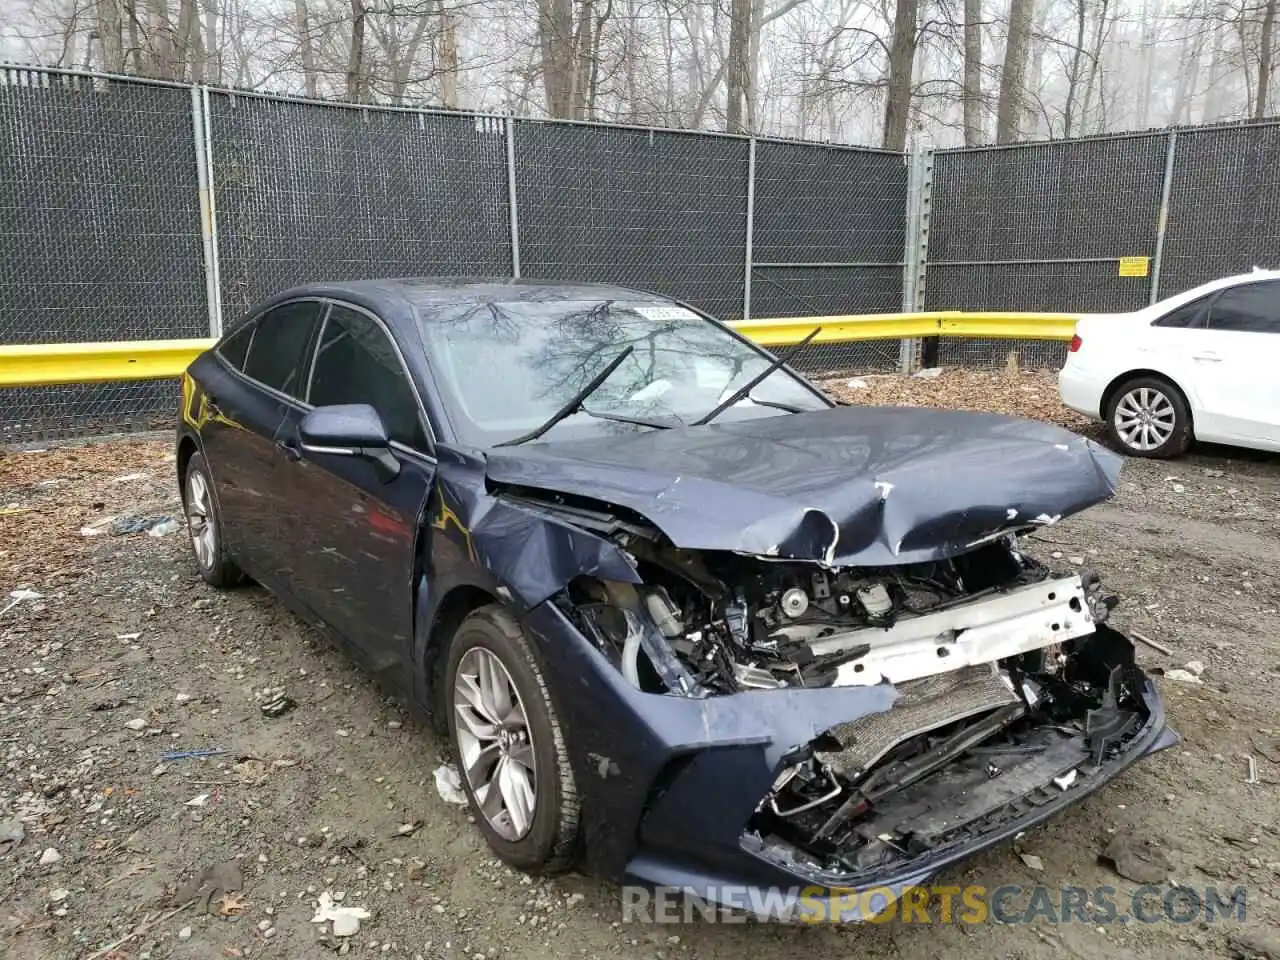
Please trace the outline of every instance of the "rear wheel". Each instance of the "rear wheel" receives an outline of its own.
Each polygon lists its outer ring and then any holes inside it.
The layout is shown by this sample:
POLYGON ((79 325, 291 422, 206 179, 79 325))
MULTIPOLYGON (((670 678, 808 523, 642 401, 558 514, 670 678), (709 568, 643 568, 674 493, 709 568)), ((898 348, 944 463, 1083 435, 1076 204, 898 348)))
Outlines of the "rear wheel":
POLYGON ((243 573, 225 553, 222 527, 208 469, 202 454, 193 453, 187 464, 184 482, 184 502, 193 551, 200 574, 204 580, 215 587, 224 588, 236 585, 243 580, 243 573))
POLYGON ((569 869, 575 858, 580 806, 558 718, 533 650, 516 620, 499 606, 485 606, 464 620, 451 642, 445 676, 449 729, 457 753, 462 783, 476 819, 491 849, 507 864, 524 871, 547 874, 569 869))
POLYGON ((1111 396, 1106 413, 1106 429, 1113 442, 1126 453, 1136 457, 1163 458, 1178 456, 1187 450, 1192 438, 1191 415, 1182 394, 1168 381, 1154 377, 1137 377, 1120 385, 1111 396))

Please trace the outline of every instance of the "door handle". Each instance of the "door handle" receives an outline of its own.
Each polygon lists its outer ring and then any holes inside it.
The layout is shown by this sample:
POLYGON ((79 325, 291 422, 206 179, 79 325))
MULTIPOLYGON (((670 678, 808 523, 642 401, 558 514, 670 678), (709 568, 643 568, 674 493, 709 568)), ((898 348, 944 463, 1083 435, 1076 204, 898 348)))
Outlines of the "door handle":
POLYGON ((1211 351, 1204 351, 1193 355, 1194 360, 1207 362, 1221 362, 1222 357, 1211 351))
POLYGON ((284 455, 287 460, 294 462, 301 460, 302 454, 296 441, 289 439, 276 440, 276 445, 284 455))

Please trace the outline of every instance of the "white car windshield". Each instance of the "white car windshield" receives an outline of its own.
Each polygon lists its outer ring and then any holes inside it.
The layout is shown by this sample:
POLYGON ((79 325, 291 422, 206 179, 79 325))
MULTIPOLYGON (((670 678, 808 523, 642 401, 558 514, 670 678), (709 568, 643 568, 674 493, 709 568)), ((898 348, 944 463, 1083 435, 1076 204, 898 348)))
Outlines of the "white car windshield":
MULTIPOLYGON (((690 310, 671 303, 650 301, 608 301, 523 300, 450 306, 422 319, 421 327, 432 372, 455 430, 463 440, 484 446, 518 437, 545 422, 629 345, 634 350, 585 402, 585 410, 563 421, 542 438, 550 440, 605 436, 647 428, 591 416, 595 413, 655 421, 677 426, 699 420, 770 364, 772 358, 690 310)), ((786 370, 778 370, 752 389, 749 395, 718 416, 716 421, 783 415, 788 410, 819 410, 831 406, 814 389, 786 370)))

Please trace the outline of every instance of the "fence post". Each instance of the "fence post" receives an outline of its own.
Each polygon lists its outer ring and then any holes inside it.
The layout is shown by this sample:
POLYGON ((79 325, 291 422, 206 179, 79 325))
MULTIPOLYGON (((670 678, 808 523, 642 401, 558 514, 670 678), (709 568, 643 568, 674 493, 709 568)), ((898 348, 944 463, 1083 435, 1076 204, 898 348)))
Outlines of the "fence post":
POLYGON ((216 203, 209 115, 208 88, 192 86, 190 90, 192 105, 192 124, 195 153, 206 293, 210 336, 216 338, 222 334, 222 316, 216 203))
POLYGON ((1149 305, 1158 302, 1162 266, 1162 262, 1176 156, 1177 130, 1170 130, 1168 137, 1160 205, 1157 226, 1154 255, 1151 274, 1149 305))
MULTIPOLYGON (((905 240, 902 293, 902 309, 905 314, 923 310, 931 199, 933 161, 933 151, 915 149, 909 156, 905 240)), ((917 363, 936 363, 936 338, 904 338, 900 343, 900 370, 904 373, 911 373, 917 363), (932 358, 924 357, 932 351, 932 358)))
POLYGON ((750 320, 751 314, 753 259, 754 221, 755 182, 757 139, 752 136, 748 142, 748 160, 746 206, 744 284, 743 295, 743 321, 750 320))
POLYGON ((515 150, 514 138, 515 128, 513 118, 509 116, 505 117, 506 163, 512 269, 512 275, 516 280, 521 277, 518 208, 516 185, 515 150))

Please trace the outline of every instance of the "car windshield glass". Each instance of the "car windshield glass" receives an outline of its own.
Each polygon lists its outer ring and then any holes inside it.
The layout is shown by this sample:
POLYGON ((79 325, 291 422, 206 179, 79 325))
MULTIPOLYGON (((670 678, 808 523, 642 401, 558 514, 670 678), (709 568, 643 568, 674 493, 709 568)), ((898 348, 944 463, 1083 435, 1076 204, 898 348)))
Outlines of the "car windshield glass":
MULTIPOLYGON (((423 318, 422 329, 433 374, 453 425, 463 440, 484 446, 514 438, 541 425, 628 345, 635 349, 584 403, 585 410, 565 419, 539 439, 556 440, 610 435, 648 429, 640 425, 590 416, 599 413, 670 422, 674 427, 697 420, 767 367, 772 359, 688 309, 663 302, 530 300, 451 306, 423 318)), ((784 408, 823 409, 830 405, 794 375, 781 369, 752 389, 751 394, 717 417, 716 421, 786 415, 784 408)))

